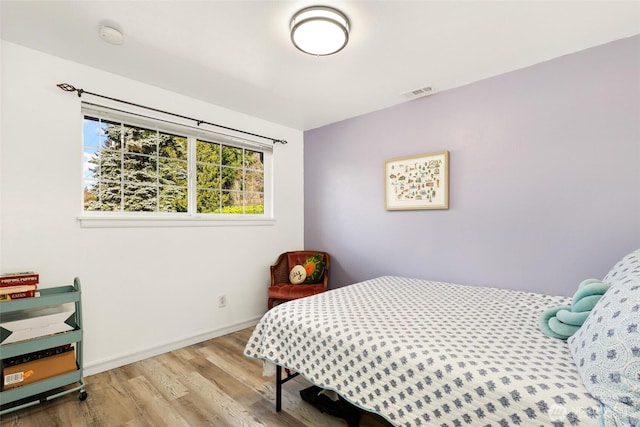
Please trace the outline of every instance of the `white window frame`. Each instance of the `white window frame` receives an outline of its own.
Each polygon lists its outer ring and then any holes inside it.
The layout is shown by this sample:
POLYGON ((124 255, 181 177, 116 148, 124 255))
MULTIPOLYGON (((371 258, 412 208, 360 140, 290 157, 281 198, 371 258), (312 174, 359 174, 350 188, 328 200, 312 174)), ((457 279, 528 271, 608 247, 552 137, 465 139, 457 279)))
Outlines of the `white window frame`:
POLYGON ((82 137, 81 157, 82 163, 80 185, 80 214, 78 218, 83 228, 134 227, 193 227, 226 226, 256 226, 271 225, 275 223, 273 204, 273 149, 272 145, 250 140, 239 136, 211 131, 205 129, 145 115, 127 112, 103 106, 82 102, 81 121, 83 125, 85 116, 89 116, 112 121, 175 134, 187 137, 188 189, 188 212, 126 212, 84 211, 84 186, 85 182, 84 169, 84 152, 85 146, 83 129, 81 129, 82 137), (240 214, 196 213, 196 143, 198 139, 240 148, 244 148, 263 152, 264 192, 264 214, 240 214))

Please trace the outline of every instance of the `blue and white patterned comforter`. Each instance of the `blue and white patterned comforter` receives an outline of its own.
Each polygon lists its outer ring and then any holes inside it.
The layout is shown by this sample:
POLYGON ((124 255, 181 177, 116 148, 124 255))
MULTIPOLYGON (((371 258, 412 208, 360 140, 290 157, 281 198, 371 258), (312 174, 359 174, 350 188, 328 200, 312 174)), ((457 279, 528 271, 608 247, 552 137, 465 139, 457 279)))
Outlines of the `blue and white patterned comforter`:
POLYGON ((366 410, 377 413, 397 426, 599 426, 599 405, 585 390, 566 342, 545 336, 537 328, 538 316, 546 308, 570 303, 569 298, 492 288, 467 286, 398 277, 386 276, 279 305, 267 312, 256 327, 245 349, 246 356, 271 362, 296 371, 314 384, 337 392, 347 400, 366 410))

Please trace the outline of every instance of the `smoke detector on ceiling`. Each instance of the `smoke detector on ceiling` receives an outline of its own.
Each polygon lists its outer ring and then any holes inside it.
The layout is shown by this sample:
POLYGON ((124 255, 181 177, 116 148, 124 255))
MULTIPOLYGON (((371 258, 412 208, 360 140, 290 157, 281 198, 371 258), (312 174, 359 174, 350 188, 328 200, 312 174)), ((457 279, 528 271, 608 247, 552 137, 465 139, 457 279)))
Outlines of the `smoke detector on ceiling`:
POLYGON ((124 37, 122 32, 118 29, 113 26, 103 24, 99 26, 99 30, 98 32, 101 39, 110 44, 117 45, 122 45, 124 41, 124 37))
POLYGON ((412 90, 401 94, 404 98, 409 99, 415 99, 429 95, 433 93, 433 89, 431 85, 428 85, 423 87, 412 90))

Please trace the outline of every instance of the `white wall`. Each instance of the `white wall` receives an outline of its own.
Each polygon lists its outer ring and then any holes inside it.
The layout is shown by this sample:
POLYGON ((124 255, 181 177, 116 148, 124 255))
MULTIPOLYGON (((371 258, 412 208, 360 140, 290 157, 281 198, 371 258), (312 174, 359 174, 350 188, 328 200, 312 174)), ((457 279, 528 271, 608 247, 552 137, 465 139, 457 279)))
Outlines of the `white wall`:
POLYGON ((74 276, 80 277, 83 287, 83 312, 85 327, 85 368, 88 375, 174 348, 245 327, 256 322, 266 309, 266 289, 269 283, 268 268, 280 252, 303 247, 303 135, 301 131, 281 126, 16 45, 2 41, 1 99, 2 103, 0 161, 1 271, 34 270, 40 273, 42 287, 70 284, 74 276), (276 221, 275 225, 153 228, 81 228, 77 219, 81 208, 82 146, 80 99, 74 94, 63 92, 55 86, 62 81, 90 91, 257 133, 287 139, 289 144, 274 146, 274 193, 276 221), (216 297, 221 294, 227 294, 227 308, 217 308, 216 297))

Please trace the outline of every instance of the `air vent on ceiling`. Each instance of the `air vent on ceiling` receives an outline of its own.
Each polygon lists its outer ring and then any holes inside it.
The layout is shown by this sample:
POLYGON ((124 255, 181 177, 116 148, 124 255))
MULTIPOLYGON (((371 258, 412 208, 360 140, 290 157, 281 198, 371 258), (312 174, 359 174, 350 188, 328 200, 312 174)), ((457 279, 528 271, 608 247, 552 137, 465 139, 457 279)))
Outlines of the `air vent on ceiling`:
POLYGON ((430 86, 426 86, 424 87, 415 89, 401 94, 404 98, 410 99, 414 99, 422 97, 430 94, 433 92, 433 88, 430 86))

